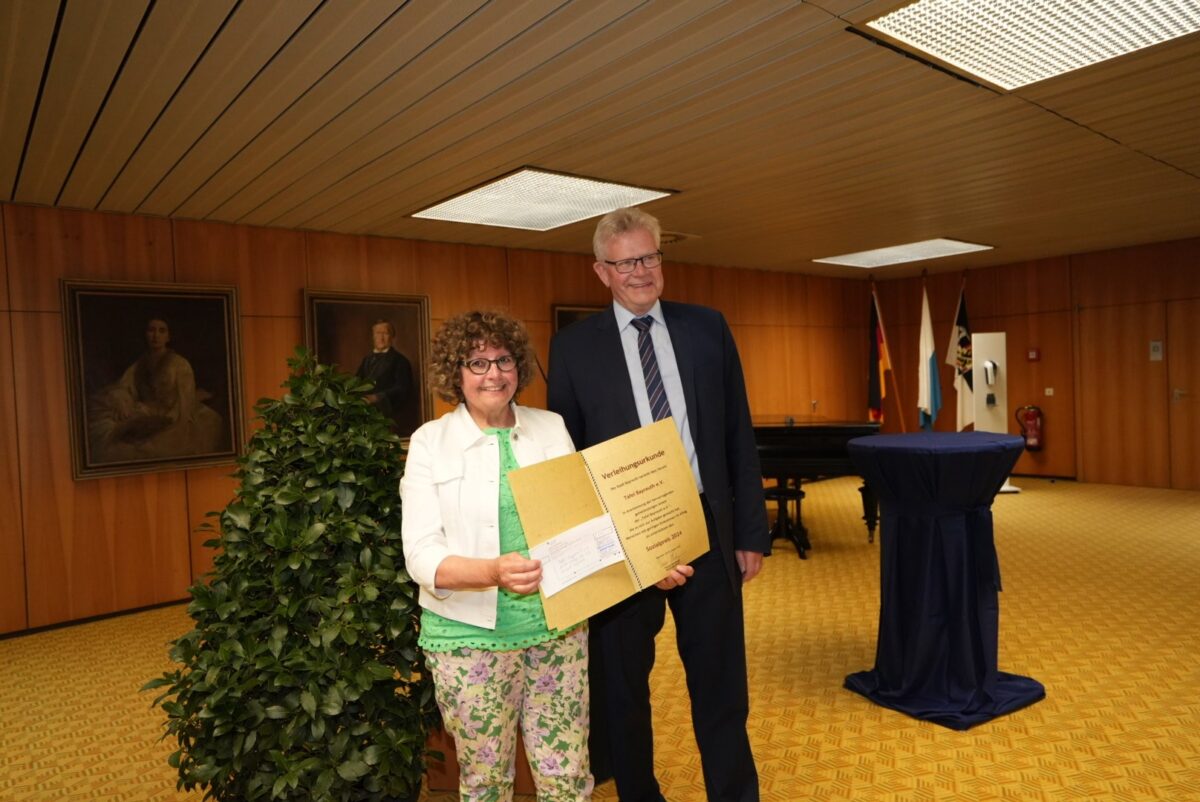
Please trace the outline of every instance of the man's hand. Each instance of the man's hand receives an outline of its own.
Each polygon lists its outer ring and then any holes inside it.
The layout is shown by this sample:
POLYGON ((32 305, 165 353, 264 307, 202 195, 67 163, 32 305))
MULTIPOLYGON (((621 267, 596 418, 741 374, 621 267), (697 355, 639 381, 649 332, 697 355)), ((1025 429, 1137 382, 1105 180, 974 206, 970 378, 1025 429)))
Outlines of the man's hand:
POLYGON ((517 552, 511 552, 496 558, 497 585, 518 594, 529 594, 536 591, 542 578, 542 569, 540 561, 527 559, 517 552))
POLYGON ((735 557, 742 575, 743 584, 747 583, 756 577, 762 568, 763 558, 763 554, 758 552, 738 550, 735 553, 735 557))
POLYGON ((656 587, 665 591, 681 586, 694 574, 694 568, 686 564, 681 564, 676 566, 665 578, 656 583, 656 587))

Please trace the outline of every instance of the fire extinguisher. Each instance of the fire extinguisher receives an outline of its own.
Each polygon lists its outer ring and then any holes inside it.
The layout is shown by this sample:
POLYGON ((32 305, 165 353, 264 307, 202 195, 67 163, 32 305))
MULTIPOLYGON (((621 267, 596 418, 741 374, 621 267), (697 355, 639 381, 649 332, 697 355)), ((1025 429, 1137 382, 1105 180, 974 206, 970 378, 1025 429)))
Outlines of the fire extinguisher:
POLYGON ((1017 408, 1015 415, 1016 420, 1028 451, 1040 451, 1043 447, 1043 411, 1037 406, 1028 405, 1017 408))

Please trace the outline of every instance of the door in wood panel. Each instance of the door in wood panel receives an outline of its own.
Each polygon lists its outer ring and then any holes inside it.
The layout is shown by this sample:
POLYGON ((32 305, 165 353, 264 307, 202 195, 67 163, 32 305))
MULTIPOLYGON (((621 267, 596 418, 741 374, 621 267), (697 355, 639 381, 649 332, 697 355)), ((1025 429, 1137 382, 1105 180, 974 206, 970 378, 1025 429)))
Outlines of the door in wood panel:
POLYGON ((1141 303, 1079 310, 1078 433, 1080 445, 1080 479, 1091 482, 1160 487, 1170 487, 1167 361, 1152 359, 1152 342, 1163 343, 1166 337, 1166 305, 1162 303, 1141 303))
POLYGON ((1200 299, 1167 302, 1167 333, 1166 351, 1169 391, 1169 405, 1171 488, 1200 490, 1200 299))

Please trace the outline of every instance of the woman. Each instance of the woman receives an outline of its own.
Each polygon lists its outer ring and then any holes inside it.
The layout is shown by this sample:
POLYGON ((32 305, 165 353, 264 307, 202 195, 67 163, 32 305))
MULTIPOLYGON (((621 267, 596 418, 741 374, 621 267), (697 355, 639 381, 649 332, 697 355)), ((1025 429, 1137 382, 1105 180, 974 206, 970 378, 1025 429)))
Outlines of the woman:
POLYGON ((566 632, 548 629, 537 590, 541 580, 541 563, 531 559, 506 477, 509 470, 573 452, 573 444, 558 414, 516 405, 513 398, 532 380, 533 368, 527 333, 518 321, 501 313, 472 311, 447 320, 434 339, 431 380, 441 398, 459 404, 455 410, 419 428, 412 436, 400 489, 404 511, 402 531, 407 570, 420 586, 421 640, 447 730, 454 737, 460 770, 460 795, 463 800, 511 800, 513 791, 517 722, 519 718, 539 800, 589 800, 593 785, 588 763, 587 637, 585 625, 566 632))
POLYGON ((193 368, 189 362, 169 347, 170 330, 165 318, 153 317, 147 320, 144 334, 148 351, 126 369, 118 381, 104 388, 90 399, 88 421, 91 460, 98 463, 185 456, 220 451, 224 425, 219 414, 202 402, 210 395, 197 389, 193 368))

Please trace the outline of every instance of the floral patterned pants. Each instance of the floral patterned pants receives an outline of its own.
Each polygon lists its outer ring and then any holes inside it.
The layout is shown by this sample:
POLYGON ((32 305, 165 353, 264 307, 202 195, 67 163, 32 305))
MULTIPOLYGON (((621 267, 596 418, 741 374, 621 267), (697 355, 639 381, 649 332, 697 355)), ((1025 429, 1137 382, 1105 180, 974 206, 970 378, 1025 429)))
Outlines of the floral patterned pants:
POLYGON ((442 653, 426 652, 426 661, 434 680, 437 701, 448 731, 453 736, 460 769, 460 799, 475 802, 507 802, 512 799, 515 773, 516 733, 519 718, 539 802, 576 802, 590 800, 593 788, 587 745, 589 718, 587 664, 587 627, 581 627, 566 636, 521 650, 498 651, 464 648, 442 653))

